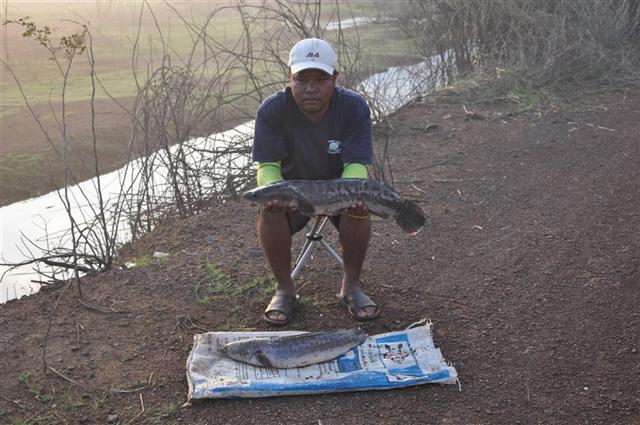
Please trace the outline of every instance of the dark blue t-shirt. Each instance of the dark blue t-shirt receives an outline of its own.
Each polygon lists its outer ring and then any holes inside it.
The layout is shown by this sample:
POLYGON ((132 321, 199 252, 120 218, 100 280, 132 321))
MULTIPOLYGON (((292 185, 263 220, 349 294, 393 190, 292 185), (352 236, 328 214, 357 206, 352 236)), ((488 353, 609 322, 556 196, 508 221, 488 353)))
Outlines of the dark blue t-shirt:
POLYGON ((252 157, 255 162, 270 162, 281 161, 282 174, 285 179, 318 180, 337 178, 341 176, 344 163, 372 164, 372 128, 369 108, 362 96, 350 90, 340 87, 335 88, 329 107, 321 122, 315 123, 307 119, 295 103, 289 86, 283 91, 279 91, 265 100, 258 110, 256 121, 252 157))

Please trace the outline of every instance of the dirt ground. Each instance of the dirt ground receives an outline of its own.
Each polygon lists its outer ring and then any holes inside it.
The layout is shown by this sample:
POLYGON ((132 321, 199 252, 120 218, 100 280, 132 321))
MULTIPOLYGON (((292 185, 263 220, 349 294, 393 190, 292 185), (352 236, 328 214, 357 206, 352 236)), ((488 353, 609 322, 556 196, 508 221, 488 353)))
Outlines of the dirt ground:
MULTIPOLYGON (((363 326, 371 334, 399 330, 424 317, 433 320, 437 345, 459 373, 462 391, 455 385, 426 385, 400 390, 242 400, 204 401, 182 408, 187 396, 185 364, 195 332, 249 328, 270 329, 259 317, 269 298, 268 271, 254 235, 255 207, 238 200, 215 206, 200 215, 161 226, 152 235, 124 249, 123 262, 162 251, 171 256, 130 269, 119 268, 83 280, 82 289, 87 301, 119 313, 104 313, 82 306, 75 297, 76 287, 50 289, 0 306, 0 377, 0 423, 112 423, 383 424, 640 424, 640 97, 637 92, 611 91, 576 95, 560 104, 535 111, 510 113, 514 105, 503 103, 466 103, 467 114, 455 93, 414 103, 393 117, 394 132, 390 144, 397 188, 407 196, 421 201, 428 215, 427 227, 415 237, 406 236, 392 220, 375 220, 364 276, 367 290, 380 304, 382 317, 363 326), (67 379, 51 371, 43 376, 44 333, 59 300, 47 342, 46 363, 67 379)), ((317 254, 297 283, 303 301, 288 329, 323 330, 357 325, 335 300, 341 273, 326 254, 317 254)), ((334 230, 327 237, 335 244, 334 230)))

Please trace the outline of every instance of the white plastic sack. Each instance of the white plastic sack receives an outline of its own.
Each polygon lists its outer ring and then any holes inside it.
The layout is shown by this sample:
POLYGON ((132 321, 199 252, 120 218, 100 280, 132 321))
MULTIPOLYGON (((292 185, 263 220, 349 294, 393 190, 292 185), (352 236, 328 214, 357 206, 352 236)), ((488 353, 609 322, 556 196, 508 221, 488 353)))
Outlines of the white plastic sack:
POLYGON ((426 324, 405 330, 370 336, 361 344, 333 361, 293 369, 269 369, 238 362, 223 356, 218 348, 229 342, 251 337, 282 336, 303 333, 294 331, 276 332, 211 332, 194 335, 194 344, 186 365, 189 388, 188 399, 255 397, 265 397, 283 395, 314 394, 335 392, 390 389, 429 383, 451 384, 457 381, 456 369, 446 364, 439 349, 435 347, 432 339, 431 324, 426 324))

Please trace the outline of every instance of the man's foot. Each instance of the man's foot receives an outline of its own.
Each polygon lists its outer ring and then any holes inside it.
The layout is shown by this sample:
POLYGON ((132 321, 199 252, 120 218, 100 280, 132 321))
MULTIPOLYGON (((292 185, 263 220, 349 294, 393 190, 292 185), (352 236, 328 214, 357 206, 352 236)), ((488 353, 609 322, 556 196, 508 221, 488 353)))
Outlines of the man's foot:
POLYGON ((374 319, 379 316, 379 310, 375 302, 360 289, 344 295, 340 294, 337 295, 338 299, 345 305, 352 316, 357 320, 362 321, 366 321, 374 319))
POLYGON ((293 316, 295 305, 299 296, 294 294, 280 293, 277 292, 272 298, 266 309, 263 317, 265 321, 271 324, 281 326, 290 322, 293 316))

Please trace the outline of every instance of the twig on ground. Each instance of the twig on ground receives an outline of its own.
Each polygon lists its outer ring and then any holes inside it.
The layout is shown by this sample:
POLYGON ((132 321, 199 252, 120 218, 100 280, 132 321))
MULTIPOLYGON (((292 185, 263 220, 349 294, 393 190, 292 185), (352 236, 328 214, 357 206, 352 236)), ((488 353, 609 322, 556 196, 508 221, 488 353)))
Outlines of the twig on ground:
POLYGON ((23 409, 24 407, 25 406, 21 405, 19 401, 13 400, 10 399, 0 394, 0 398, 1 398, 10 403, 11 403, 15 404, 18 408, 23 409))
POLYGON ((608 131, 615 132, 615 130, 610 128, 605 127, 603 126, 595 125, 586 121, 581 121, 586 125, 595 128, 608 131))
POLYGON ((482 120, 486 118, 484 115, 474 112, 470 110, 464 105, 463 104, 463 109, 465 113, 466 118, 469 119, 475 119, 482 120))
POLYGON ((116 313, 121 314, 125 314, 130 312, 123 310, 108 309, 100 306, 96 306, 88 303, 82 298, 80 297, 76 297, 77 300, 84 306, 92 310, 104 313, 111 314, 116 313))
POLYGON ((465 180, 459 179, 434 179, 434 182, 437 183, 458 183, 465 182, 465 180))
POLYGON ((125 394, 134 393, 143 390, 147 388, 146 384, 130 389, 128 389, 112 388, 111 390, 112 392, 125 394))
POLYGON ((141 411, 139 413, 126 423, 126 424, 130 424, 132 423, 139 417, 143 414, 144 414, 145 410, 143 398, 142 394, 139 394, 140 403, 141 407, 141 411))
POLYGON ((80 344, 80 330, 83 329, 84 331, 84 328, 76 321, 75 320, 76 327, 77 339, 77 343, 80 344))
POLYGON ((424 194, 425 193, 426 193, 425 191, 419 188, 413 183, 411 183, 411 186, 420 192, 424 194))
POLYGON ((136 357, 140 355, 145 353, 145 351, 139 351, 121 360, 123 361, 121 362, 125 362, 131 360, 136 357))
POLYGON ((82 386, 84 386, 82 384, 66 376, 52 367, 53 366, 48 366, 49 371, 50 370, 62 378, 75 385, 82 386))

